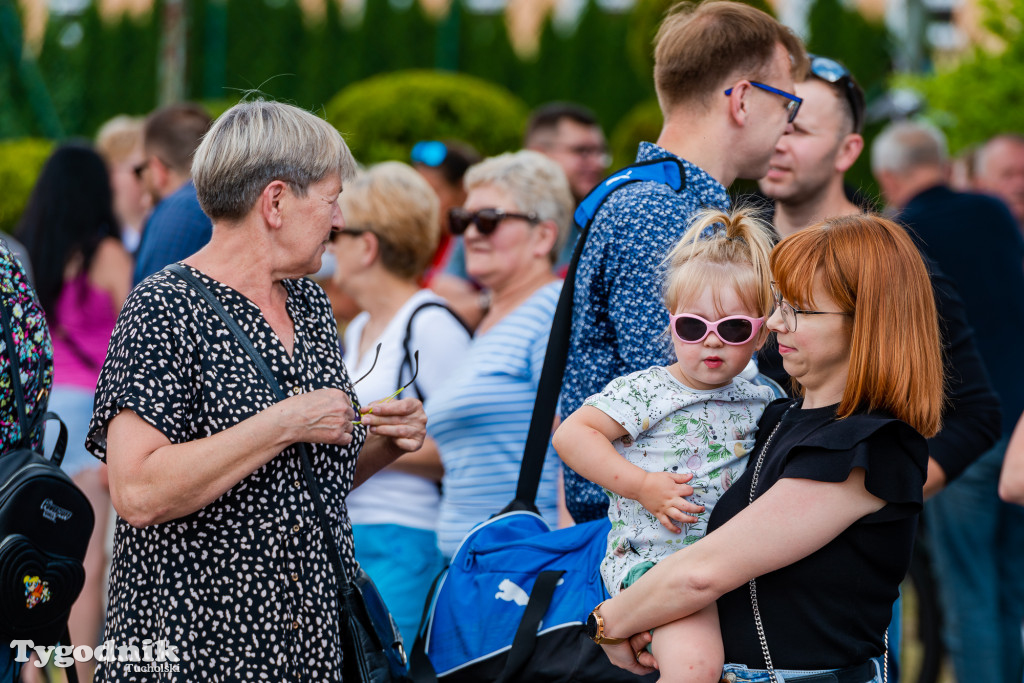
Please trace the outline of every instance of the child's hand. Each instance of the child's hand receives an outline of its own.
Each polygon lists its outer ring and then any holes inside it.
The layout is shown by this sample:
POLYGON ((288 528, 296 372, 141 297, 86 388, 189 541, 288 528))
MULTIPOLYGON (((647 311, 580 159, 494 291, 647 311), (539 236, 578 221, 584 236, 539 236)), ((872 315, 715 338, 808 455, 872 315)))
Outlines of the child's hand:
POLYGON ((685 499, 695 491, 686 483, 692 479, 692 473, 646 472, 642 481, 638 501, 668 529, 674 533, 680 533, 681 529, 672 520, 682 523, 694 523, 700 520, 691 513, 701 513, 706 509, 685 499))

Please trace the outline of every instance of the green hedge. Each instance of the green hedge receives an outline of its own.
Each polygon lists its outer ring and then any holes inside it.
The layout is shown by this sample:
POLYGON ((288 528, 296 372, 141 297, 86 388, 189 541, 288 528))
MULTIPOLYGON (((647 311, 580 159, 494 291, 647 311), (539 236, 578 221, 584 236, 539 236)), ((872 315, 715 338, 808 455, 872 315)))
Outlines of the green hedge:
POLYGON ((0 196, 0 230, 6 233, 12 232, 27 204, 28 199, 43 165, 53 148, 53 141, 27 138, 25 139, 0 141, 0 186, 5 190, 0 196))
POLYGON ((472 144, 481 154, 488 156, 520 148, 527 112, 526 105, 508 90, 477 78, 453 73, 422 70, 409 70, 373 77, 345 88, 328 103, 325 116, 345 137, 358 161, 366 164, 395 159, 406 160, 413 144, 428 139, 460 139, 472 144))
POLYGON ((632 164, 635 160, 639 143, 643 141, 654 142, 658 139, 663 125, 663 117, 657 100, 652 99, 638 104, 626 114, 610 136, 609 144, 613 159, 613 168, 620 168, 632 164))

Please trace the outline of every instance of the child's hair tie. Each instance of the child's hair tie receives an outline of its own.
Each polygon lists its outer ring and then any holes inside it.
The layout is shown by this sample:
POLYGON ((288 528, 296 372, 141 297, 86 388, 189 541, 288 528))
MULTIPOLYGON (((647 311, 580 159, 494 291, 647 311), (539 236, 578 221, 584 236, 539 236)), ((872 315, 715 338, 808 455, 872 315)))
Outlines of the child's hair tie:
POLYGON ((737 241, 743 243, 744 241, 742 237, 729 237, 727 233, 727 227, 722 223, 718 222, 710 225, 704 228, 698 237, 698 240, 712 240, 718 238, 725 239, 731 241, 737 241))

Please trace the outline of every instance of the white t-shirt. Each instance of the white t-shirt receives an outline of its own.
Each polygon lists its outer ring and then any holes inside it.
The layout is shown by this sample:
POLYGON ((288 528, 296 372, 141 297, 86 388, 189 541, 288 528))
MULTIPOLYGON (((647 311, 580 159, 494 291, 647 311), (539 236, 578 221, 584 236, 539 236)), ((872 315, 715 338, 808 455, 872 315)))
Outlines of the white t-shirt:
POLYGON ((699 521, 693 524, 677 524, 682 530, 678 535, 670 532, 638 502, 605 490, 610 497, 609 516, 612 523, 606 557, 601 566, 602 577, 610 594, 617 594, 626 575, 633 566, 646 561, 657 562, 675 551, 703 537, 715 503, 746 466, 746 456, 753 447, 759 418, 774 395, 770 388, 755 385, 738 376, 729 384, 713 390, 695 390, 681 383, 665 367, 655 366, 614 380, 599 394, 590 397, 583 403, 602 411, 621 425, 628 433, 612 444, 626 460, 648 472, 692 473, 694 477, 689 483, 695 490, 689 501, 705 506, 705 512, 697 514, 699 521))
MULTIPOLYGON (((436 526, 440 497, 437 483, 417 475, 385 469, 377 473, 349 494, 346 502, 352 524, 393 524, 433 531, 436 526)), ((418 307, 427 302, 445 303, 443 299, 425 288, 413 295, 393 317, 380 337, 374 341, 365 354, 359 352, 361 336, 370 316, 365 311, 350 322, 344 334, 344 360, 353 381, 363 376, 373 364, 376 343, 382 344, 376 368, 354 388, 361 404, 367 404, 389 395, 411 378, 411 367, 407 366, 399 384, 399 366, 404 357, 403 342, 410 316, 418 307)), ((412 325, 409 347, 411 352, 419 351, 419 372, 415 384, 404 391, 399 397, 417 397, 413 387, 418 387, 428 398, 457 368, 469 346, 470 338, 464 327, 446 310, 432 305, 417 312, 412 325)))

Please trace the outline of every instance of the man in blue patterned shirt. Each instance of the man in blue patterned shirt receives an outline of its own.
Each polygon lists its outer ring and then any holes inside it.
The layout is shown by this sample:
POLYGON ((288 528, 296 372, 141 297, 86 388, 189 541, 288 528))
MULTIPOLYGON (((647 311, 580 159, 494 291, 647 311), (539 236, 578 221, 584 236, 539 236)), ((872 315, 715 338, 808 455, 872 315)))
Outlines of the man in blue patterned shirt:
POLYGON ((211 125, 211 118, 201 106, 190 103, 180 103, 157 110, 148 117, 144 128, 143 143, 145 160, 134 169, 151 196, 155 207, 146 223, 136 257, 133 284, 137 284, 166 265, 187 258, 209 242, 212 232, 212 223, 201 209, 191 177, 192 157, 202 138, 211 125))
MULTIPOLYGON (((726 188, 737 178, 757 179, 765 174, 776 143, 795 117, 800 99, 790 93, 808 65, 804 49, 796 35, 766 14, 740 2, 710 0, 699 5, 684 3, 664 20, 656 39, 654 77, 665 125, 656 144, 641 143, 637 162, 677 157, 685 170, 684 187, 678 192, 659 182, 634 182, 613 193, 596 214, 578 266, 569 352, 561 396, 561 414, 569 415, 614 378, 655 365, 675 362, 667 330, 668 316, 661 297, 661 261, 684 232, 691 216, 704 207, 728 209, 730 203, 726 188)), ((576 523, 606 517, 608 500, 602 489, 565 467, 565 490, 568 509, 576 523)))

